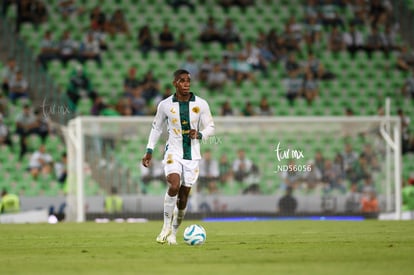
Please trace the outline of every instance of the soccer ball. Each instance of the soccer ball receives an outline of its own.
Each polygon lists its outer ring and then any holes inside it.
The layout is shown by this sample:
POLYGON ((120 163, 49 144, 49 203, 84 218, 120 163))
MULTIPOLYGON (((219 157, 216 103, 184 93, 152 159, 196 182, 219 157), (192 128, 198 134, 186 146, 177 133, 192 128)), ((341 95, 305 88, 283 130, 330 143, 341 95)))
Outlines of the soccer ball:
POLYGON ((184 241, 189 245, 193 245, 191 246, 197 245, 201 245, 205 242, 206 238, 206 233, 205 229, 201 226, 196 224, 195 224, 188 226, 184 231, 184 241))

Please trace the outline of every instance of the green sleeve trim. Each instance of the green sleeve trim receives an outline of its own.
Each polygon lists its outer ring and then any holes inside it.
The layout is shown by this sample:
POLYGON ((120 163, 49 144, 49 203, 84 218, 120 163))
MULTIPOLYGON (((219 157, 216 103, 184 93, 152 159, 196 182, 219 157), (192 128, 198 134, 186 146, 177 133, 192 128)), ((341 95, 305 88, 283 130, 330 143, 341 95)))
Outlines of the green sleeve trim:
POLYGON ((146 153, 151 154, 153 153, 153 149, 147 148, 146 153))

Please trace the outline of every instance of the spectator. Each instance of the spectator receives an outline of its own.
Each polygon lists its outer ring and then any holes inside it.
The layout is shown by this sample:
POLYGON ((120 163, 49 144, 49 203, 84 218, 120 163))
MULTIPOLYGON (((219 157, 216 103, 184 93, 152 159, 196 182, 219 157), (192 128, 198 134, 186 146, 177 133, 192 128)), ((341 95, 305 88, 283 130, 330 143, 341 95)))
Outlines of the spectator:
POLYGON ((42 1, 36 0, 21 0, 16 2, 17 6, 16 27, 16 32, 19 33, 20 31, 21 24, 27 22, 31 23, 37 28, 39 24, 44 23, 47 19, 47 11, 46 7, 42 1))
POLYGON ((308 57, 305 64, 305 70, 312 73, 315 79, 324 79, 326 78, 325 74, 326 75, 325 69, 323 65, 311 50, 308 53, 308 57))
POLYGON ((158 48, 159 52, 163 53, 170 50, 176 50, 175 40, 174 36, 169 27, 168 23, 164 23, 163 28, 159 35, 159 44, 158 48))
POLYGON ((50 122, 48 116, 45 116, 40 110, 36 110, 35 109, 34 114, 36 117, 37 125, 36 130, 36 134, 38 134, 41 139, 42 143, 45 143, 47 138, 49 135, 51 131, 50 122))
POLYGON ((401 51, 398 56, 397 59, 397 68, 402 71, 408 72, 412 70, 414 70, 414 52, 409 50, 409 48, 407 45, 403 45, 405 46, 402 46, 401 51))
POLYGON ((255 116, 256 114, 253 106, 251 102, 250 101, 246 101, 245 105, 242 111, 242 114, 245 116, 255 116))
MULTIPOLYGON (((280 185, 281 189, 286 191, 289 187, 295 190, 298 186, 302 177, 298 171, 294 169, 287 169, 282 172, 281 176, 282 180, 282 184, 280 185)), ((297 165, 296 164, 294 159, 290 159, 289 161, 288 159, 288 167, 294 167, 297 165)))
POLYGON ((309 191, 313 190, 319 186, 322 182, 322 173, 318 168, 312 160, 308 164, 309 169, 303 172, 303 180, 306 190, 309 191))
POLYGON ((67 92, 69 98, 75 106, 76 106, 80 98, 88 96, 89 98, 93 100, 97 94, 93 91, 92 86, 89 77, 86 72, 82 66, 76 66, 78 67, 74 70, 73 70, 70 76, 67 92))
POLYGON ((213 159, 211 151, 207 149, 204 153, 203 157, 200 161, 199 174, 199 179, 197 191, 201 192, 207 188, 208 193, 215 193, 217 190, 217 182, 219 179, 220 174, 219 171, 219 164, 217 160, 213 159))
POLYGON ((308 71, 307 72, 305 75, 304 85, 303 90, 303 95, 305 98, 309 106, 310 105, 311 105, 314 100, 318 95, 318 84, 316 80, 314 79, 314 75, 312 72, 308 71))
POLYGON ((409 179, 405 182, 404 181, 404 185, 402 189, 402 193, 403 209, 405 211, 413 211, 414 209, 414 175, 411 175, 409 179))
POLYGON ((98 41, 99 45, 101 51, 105 51, 108 50, 108 46, 106 40, 107 35, 104 29, 98 27, 92 28, 92 27, 87 31, 92 33, 95 40, 98 41))
POLYGON ((15 213, 20 212, 20 200, 18 196, 7 192, 7 189, 3 188, 1 195, 0 206, 0 213, 2 214, 11 213, 15 213))
POLYGON ((146 108, 146 101, 142 94, 143 94, 143 90, 142 86, 139 86, 132 89, 132 96, 130 97, 130 101, 132 109, 132 115, 139 116, 145 115, 147 113, 146 108))
POLYGON ((185 32, 181 32, 178 37, 178 39, 175 45, 175 48, 178 54, 180 55, 184 53, 187 50, 191 48, 190 45, 190 44, 187 40, 186 35, 185 37, 185 32))
POLYGON ((227 82, 227 78, 226 74, 222 71, 219 63, 215 63, 213 66, 212 70, 208 73, 206 83, 207 86, 210 90, 215 91, 217 90, 220 91, 224 88, 227 82))
POLYGON ((383 23, 387 21, 388 11, 386 7, 382 2, 381 0, 371 0, 369 3, 369 21, 373 27, 376 27, 379 23, 383 23))
POLYGON ((250 65, 248 61, 247 63, 247 57, 244 53, 239 53, 238 58, 235 60, 233 69, 235 74, 235 80, 237 85, 240 85, 242 81, 247 80, 249 80, 255 82, 255 78, 251 64, 250 65))
POLYGON ((220 181, 222 184, 226 184, 232 180, 233 176, 232 165, 229 161, 227 156, 225 153, 221 155, 219 161, 219 177, 220 181))
POLYGON ((355 25, 351 24, 350 23, 348 31, 344 33, 344 39, 343 37, 346 47, 347 51, 349 52, 352 58, 354 58, 356 53, 364 49, 364 42, 363 35, 356 29, 355 25))
POLYGON ((278 34, 275 28, 273 28, 269 30, 269 31, 266 35, 266 46, 275 58, 277 60, 279 60, 284 59, 286 54, 284 42, 282 37, 278 35, 278 34))
POLYGON ((230 116, 234 115, 233 108, 231 106, 230 101, 227 100, 222 104, 221 109, 221 116, 230 116))
POLYGON ((112 35, 121 34, 128 35, 130 34, 128 24, 125 18, 124 12, 120 9, 116 9, 108 23, 108 32, 112 35))
POLYGON ((109 23, 104 12, 102 12, 101 7, 98 5, 94 7, 90 14, 90 25, 92 30, 99 30, 104 32, 108 32, 109 27, 109 23))
POLYGON ((312 45, 318 45, 320 44, 322 40, 323 28, 321 24, 319 24, 319 23, 316 16, 311 16, 313 17, 309 17, 308 21, 304 28, 304 39, 309 49, 312 45))
POLYGON ((79 60, 83 63, 84 63, 88 60, 94 60, 100 66, 98 67, 102 67, 101 52, 100 46, 98 40, 94 39, 93 33, 89 32, 86 36, 83 42, 81 43, 79 51, 79 60))
POLYGON ((17 66, 15 58, 9 58, 5 67, 3 68, 2 73, 2 88, 6 96, 7 95, 9 94, 9 84, 19 70, 18 66, 17 66))
POLYGON ((76 59, 78 58, 78 43, 71 38, 71 35, 69 30, 65 30, 63 34, 61 39, 58 44, 58 59, 66 66, 69 60, 76 59))
POLYGON ((202 62, 199 67, 199 78, 200 82, 205 83, 206 83, 209 73, 212 71, 213 67, 213 65, 209 56, 207 55, 205 55, 202 62))
POLYGON ((254 1, 250 0, 219 0, 217 4, 221 5, 226 13, 228 12, 231 6, 237 6, 242 10, 240 11, 245 12, 246 8, 254 4, 254 1))
POLYGON ((287 75, 291 75, 291 73, 295 73, 297 75, 301 73, 302 71, 302 70, 299 63, 297 62, 295 53, 291 52, 290 54, 289 52, 288 58, 285 63, 285 73, 286 71, 287 75))
POLYGON ((153 40, 151 32, 149 25, 145 25, 139 29, 138 36, 138 47, 145 57, 146 57, 149 51, 153 49, 154 43, 153 45, 153 40))
POLYGON ((182 65, 181 64, 181 68, 187 70, 190 74, 193 80, 194 79, 198 79, 199 77, 199 73, 200 71, 198 63, 195 60, 192 54, 190 52, 186 58, 186 59, 182 65))
POLYGON ((364 213, 378 213, 379 211, 378 201, 376 195, 375 191, 371 191, 366 195, 363 196, 361 200, 361 212, 364 213))
POLYGON ((221 60, 220 65, 221 70, 225 73, 228 80, 234 80, 234 71, 232 65, 230 61, 230 57, 227 55, 223 55, 221 60))
POLYGON ((338 189, 341 193, 345 193, 346 189, 343 185, 343 180, 341 172, 338 166, 333 165, 332 160, 326 158, 325 162, 324 173, 322 177, 322 181, 325 185, 325 192, 329 192, 335 189, 338 189))
POLYGON ((226 18, 223 26, 220 33, 221 38, 221 42, 224 48, 227 44, 232 43, 240 43, 241 41, 239 32, 237 28, 234 24, 232 19, 230 18, 226 18))
POLYGON ((295 214, 298 204, 298 203, 295 197, 294 198, 292 194, 293 192, 293 188, 289 186, 289 187, 286 188, 285 194, 283 197, 282 196, 278 202, 279 214, 284 215, 291 215, 295 214))
POLYGON ((58 4, 58 8, 61 15, 62 15, 63 19, 67 19, 69 17, 73 14, 80 14, 83 12, 83 8, 76 5, 75 0, 59 0, 58 4))
POLYGON ((293 71, 289 73, 289 76, 287 80, 287 90, 286 97, 290 105, 292 106, 294 105, 294 101, 303 94, 303 82, 302 78, 299 77, 297 71, 293 71))
POLYGON ((266 78, 268 74, 267 69, 268 71, 268 64, 267 62, 261 54, 261 52, 259 48, 253 45, 251 41, 249 40, 245 43, 245 47, 242 51, 242 52, 245 57, 248 64, 250 64, 251 68, 255 70, 260 70, 266 78))
POLYGON ((209 16, 206 23, 202 26, 201 31, 199 38, 202 43, 207 43, 216 41, 219 42, 221 41, 221 35, 220 31, 216 25, 216 22, 214 17, 213 16, 209 16))
POLYGON ((347 174, 347 178, 352 182, 358 183, 363 179, 364 179, 368 176, 370 176, 370 168, 368 164, 367 160, 364 154, 360 154, 358 161, 354 162, 353 165, 347 174))
POLYGON ((29 93, 29 86, 27 81, 23 76, 23 72, 19 70, 16 74, 11 80, 9 84, 9 96, 12 103, 16 103, 17 99, 24 98, 28 98, 29 96, 28 91, 29 93))
POLYGON ((273 114, 271 107, 269 104, 269 103, 266 96, 262 96, 262 97, 259 104, 259 112, 258 114, 262 116, 272 116, 273 114))
POLYGON ((38 149, 38 150, 33 153, 30 158, 29 163, 29 169, 32 176, 35 181, 38 177, 40 173, 41 174, 46 175, 51 173, 51 166, 53 162, 53 159, 51 155, 46 152, 46 148, 44 144, 41 144, 38 149))
POLYGON ((298 52, 300 48, 299 46, 300 40, 297 39, 297 37, 293 31, 291 26, 287 23, 286 22, 283 33, 281 35, 283 40, 283 44, 287 52, 298 52))
POLYGON ((20 160, 21 160, 27 151, 27 137, 31 134, 36 134, 38 125, 37 119, 36 117, 30 108, 31 107, 27 104, 26 103, 23 107, 22 113, 18 114, 16 118, 16 132, 19 136, 20 146, 20 160))
POLYGON ((344 37, 343 33, 339 30, 338 26, 334 26, 331 30, 329 35, 328 42, 328 49, 333 53, 337 53, 341 52, 346 48, 345 44, 344 37))
POLYGON ((4 96, 3 91, 0 91, 0 112, 3 116, 8 117, 9 113, 9 107, 10 103, 8 98, 4 96))
POLYGON ((396 39, 396 35, 397 35, 395 30, 390 23, 385 26, 385 30, 383 34, 382 32, 383 46, 384 50, 386 54, 386 56, 389 56, 389 53, 393 51, 399 51, 401 50, 401 46, 399 44, 396 39))
MULTIPOLYGON (((140 166, 141 172, 141 180, 144 185, 143 192, 147 193, 146 187, 153 181, 162 181, 164 184, 164 178, 165 176, 162 162, 157 160, 153 159, 150 166, 146 167, 141 164, 140 166)), ((161 148, 161 152, 165 149, 161 148)))
POLYGON ((142 95, 148 104, 150 102, 159 95, 161 90, 159 81, 158 79, 154 77, 153 73, 150 69, 144 76, 144 77, 143 81, 142 79, 143 93, 142 95))
POLYGON ((160 101, 161 101, 167 98, 172 95, 173 95, 172 85, 171 84, 167 84, 164 86, 164 90, 163 94, 157 96, 154 100, 154 106, 157 107, 160 101))
POLYGON ((52 34, 53 33, 49 30, 45 32, 44 37, 40 44, 40 53, 38 57, 38 62, 42 65, 44 69, 47 69, 47 63, 52 60, 57 58, 58 50, 57 43, 53 39, 52 34))
MULTIPOLYGON (((133 114, 133 109, 132 107, 130 98, 129 98, 124 97, 119 99, 115 107, 116 112, 120 115, 123 116, 132 116, 133 114)), ((104 112, 106 109, 103 110, 103 111, 104 112)))
POLYGON ((3 114, 0 113, 0 146, 5 145, 9 146, 11 150, 13 150, 13 146, 12 142, 10 138, 10 133, 7 125, 4 123, 3 114))
POLYGON ((339 15, 340 12, 338 7, 334 4, 332 0, 324 0, 323 3, 320 8, 320 12, 319 17, 321 21, 323 26, 327 27, 332 26, 343 26, 343 21, 341 17, 339 15))
POLYGON ((103 98, 99 95, 94 98, 92 107, 91 108, 91 115, 95 116, 99 116, 103 110, 107 108, 107 106, 104 102, 103 98))
POLYGON ((124 95, 130 95, 132 94, 132 90, 140 86, 141 85, 141 81, 137 78, 136 73, 136 68, 134 67, 130 67, 132 68, 129 68, 127 76, 124 79, 124 95))
POLYGON ((379 34, 377 27, 373 26, 371 29, 371 33, 369 34, 368 35, 365 43, 365 47, 368 57, 371 58, 373 52, 382 51, 384 51, 384 40, 381 34, 380 32, 379 34))
POLYGON ((245 152, 243 149, 239 149, 237 155, 238 153, 238 155, 237 159, 233 162, 232 171, 233 169, 234 178, 237 182, 242 183, 244 182, 246 178, 250 175, 252 166, 253 165, 252 161, 248 158, 246 157, 245 152))
POLYGON ((195 11, 195 6, 192 2, 191 0, 167 0, 168 4, 173 8, 175 13, 177 13, 179 8, 182 6, 187 6, 193 14, 195 11))
POLYGON ((109 214, 119 213, 123 212, 123 198, 118 195, 118 191, 116 187, 111 187, 111 190, 110 195, 106 196, 105 199, 104 204, 105 212, 109 214))
POLYGON ((413 68, 411 76, 408 77, 405 81, 403 86, 401 90, 402 95, 406 97, 411 97, 412 100, 414 100, 414 70, 413 68))
POLYGON ((354 25, 359 28, 362 28, 368 25, 367 22, 366 14, 365 3, 362 2, 364 1, 357 1, 362 3, 363 6, 357 7, 357 8, 353 13, 354 17, 349 21, 349 23, 354 25))
POLYGON ((362 195, 358 190, 358 184, 356 183, 352 183, 349 190, 346 195, 345 204, 345 211, 348 213, 359 213, 361 210, 361 203, 362 195))
POLYGON ((358 161, 358 154, 357 152, 353 150, 352 144, 348 143, 346 143, 344 149, 343 153, 342 151, 342 155, 344 166, 344 170, 346 177, 349 177, 351 175, 352 171, 352 169, 357 161, 358 161))
POLYGON ((403 110, 404 109, 399 108, 397 111, 397 115, 398 115, 401 121, 401 124, 402 152, 404 154, 408 152, 409 152, 410 142, 410 117, 406 115, 405 114, 403 110))
POLYGON ((324 174, 325 158, 323 155, 322 151, 318 149, 315 153, 313 160, 314 165, 315 165, 322 174, 324 174))
POLYGON ((66 182, 67 174, 67 155, 65 151, 63 154, 62 152, 61 158, 59 161, 55 162, 54 167, 55 175, 57 180, 59 184, 63 186, 66 182))

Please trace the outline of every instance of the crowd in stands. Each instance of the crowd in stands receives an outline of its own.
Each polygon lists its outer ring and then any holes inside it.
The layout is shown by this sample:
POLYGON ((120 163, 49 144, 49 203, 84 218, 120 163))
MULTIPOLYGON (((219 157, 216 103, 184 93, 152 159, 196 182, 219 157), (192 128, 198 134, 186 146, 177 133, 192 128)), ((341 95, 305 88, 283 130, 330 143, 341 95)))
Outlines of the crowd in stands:
MULTIPOLYGON (((398 55, 392 70, 405 71, 407 78, 401 86, 401 94, 414 101, 414 51, 397 39, 398 25, 393 17, 391 1, 337 0, 307 0, 303 6, 304 16, 300 18, 293 14, 287 18, 283 28, 279 30, 273 26, 264 26, 252 37, 246 37, 229 14, 221 20, 211 13, 199 26, 198 41, 207 47, 213 44, 220 44, 220 56, 194 56, 191 43, 187 40, 186 33, 173 29, 166 21, 158 33, 154 33, 154 27, 149 21, 138 29, 132 29, 121 7, 109 15, 98 6, 88 11, 75 0, 60 0, 58 6, 63 20, 72 17, 88 15, 89 21, 80 41, 72 37, 71 29, 66 29, 59 38, 52 29, 45 31, 37 61, 46 71, 51 60, 59 60, 66 66, 72 59, 84 64, 92 59, 101 69, 105 61, 102 56, 103 51, 116 51, 108 46, 108 38, 121 35, 135 41, 136 49, 146 58, 153 52, 164 53, 171 51, 177 52, 182 60, 179 66, 190 71, 194 80, 201 83, 213 95, 222 93, 231 81, 239 87, 245 82, 257 83, 263 79, 271 79, 275 68, 282 68, 278 71, 285 80, 285 96, 292 107, 302 97, 310 106, 320 95, 320 82, 334 80, 337 72, 330 71, 319 57, 320 51, 328 51, 335 55, 348 53, 350 58, 357 59, 358 55, 365 54, 372 59, 378 52, 388 58, 393 54, 398 55), (343 12, 348 6, 354 17, 349 21, 344 17, 343 12)), ((93 80, 84 66, 80 65, 72 70, 65 90, 75 110, 81 98, 88 98, 92 103, 90 114, 97 115, 140 116, 153 114, 159 101, 175 93, 170 85, 162 86, 159 77, 150 70, 139 73, 137 67, 123 68, 125 72, 123 86, 119 88, 119 96, 114 100, 107 100, 93 84, 93 80)), ((285 175, 285 181, 281 184, 295 189, 297 185, 305 185, 311 189, 315 186, 323 186, 328 189, 337 189, 344 193, 350 187, 344 185, 344 178, 361 193, 372 179, 372 175, 364 174, 364 167, 368 161, 365 153, 357 154, 353 152, 350 165, 346 154, 338 155, 338 159, 325 161, 320 165, 315 158, 313 174, 305 176, 314 182, 302 182, 303 175, 292 181, 295 175, 285 175), (344 163, 339 174, 338 166, 341 159, 344 163)), ((0 96, 0 143, 11 147, 11 131, 3 121, 3 117, 8 116, 8 103, 17 104, 30 98, 30 84, 14 58, 10 58, 1 73, 2 89, 0 96)), ((21 160, 27 153, 27 137, 32 134, 39 135, 44 143, 51 131, 41 112, 23 104, 22 112, 16 120, 16 132, 19 136, 21 160)), ((213 182, 208 174, 205 185, 211 194, 218 191, 217 182, 224 183, 232 179, 243 182, 248 175, 250 181, 257 181, 257 166, 251 163, 244 164, 249 172, 247 176, 237 171, 224 155, 213 175, 213 182)), ((31 22, 36 26, 48 20, 48 9, 43 0, 17 1, 16 32, 20 31, 22 23, 31 22)), ((263 115, 270 116, 275 115, 267 97, 263 96, 258 103, 247 99, 241 110, 234 110, 231 99, 224 101, 219 115, 228 116, 237 115, 250 116, 263 115)), ((410 129, 410 118, 400 110, 399 114, 403 123, 404 152, 414 151, 414 139, 410 129)), ((52 173, 51 160, 33 160, 35 169, 29 168, 34 179, 40 173, 52 173)), ((242 13, 255 5, 254 1, 228 1, 217 1, 227 13, 231 6, 240 6, 242 13)), ((167 1, 175 11, 185 6, 194 11, 198 6, 191 1, 172 1, 167 1)), ((1 9, 4 16, 15 1, 5 0, 1 9)), ((45 155, 40 147, 39 152, 32 155, 45 155)), ((245 192, 259 192, 253 188, 245 192)))

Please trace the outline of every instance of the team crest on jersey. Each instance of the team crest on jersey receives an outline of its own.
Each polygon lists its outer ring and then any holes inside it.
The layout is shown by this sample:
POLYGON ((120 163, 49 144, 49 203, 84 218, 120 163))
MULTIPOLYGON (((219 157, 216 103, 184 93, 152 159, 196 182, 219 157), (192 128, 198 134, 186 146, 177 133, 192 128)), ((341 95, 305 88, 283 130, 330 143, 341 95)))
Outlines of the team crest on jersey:
POLYGON ((171 113, 175 114, 176 112, 175 108, 173 106, 170 110, 171 113))
POLYGON ((197 114, 198 113, 200 112, 200 108, 197 106, 196 106, 192 108, 192 111, 197 114))

